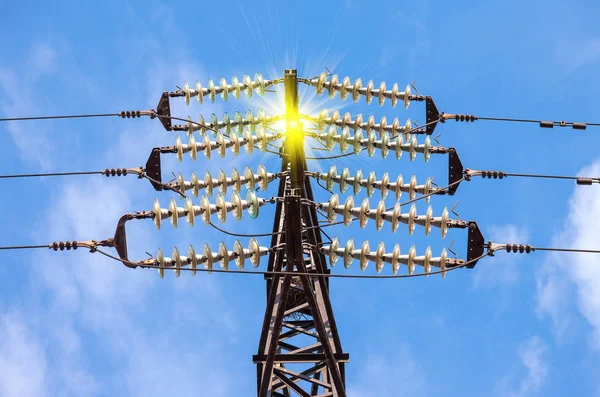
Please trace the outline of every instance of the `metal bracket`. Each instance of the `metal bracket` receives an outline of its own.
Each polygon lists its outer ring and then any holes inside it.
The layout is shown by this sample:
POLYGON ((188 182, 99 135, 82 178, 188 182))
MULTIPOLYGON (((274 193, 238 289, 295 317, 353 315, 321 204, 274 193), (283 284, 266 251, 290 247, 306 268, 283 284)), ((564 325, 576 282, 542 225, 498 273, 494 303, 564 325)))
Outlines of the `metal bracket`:
MULTIPOLYGON (((467 261, 473 260, 483 255, 486 246, 484 238, 476 222, 471 220, 469 223, 468 238, 467 257, 467 261)), ((466 267, 471 269, 475 267, 477 261, 475 261, 466 267)))
MULTIPOLYGON (((158 182, 162 183, 161 168, 161 162, 160 157, 161 153, 160 148, 153 148, 151 153, 147 161, 145 168, 145 172, 147 176, 158 182)), ((160 191, 164 189, 161 184, 151 181, 150 181, 155 190, 160 191)))
POLYGON ((426 127, 426 134, 431 135, 435 129, 438 124, 433 121, 438 121, 443 123, 445 120, 441 118, 441 114, 438 109, 433 100, 430 96, 426 96, 425 101, 426 99, 426 123, 428 124, 426 127))
POLYGON ((169 94, 168 92, 164 92, 161 97, 157 106, 157 116, 160 116, 159 119, 162 124, 167 131, 172 131, 171 116, 170 107, 169 94))
POLYGON ((115 231, 114 238, 110 239, 110 246, 115 248, 120 258, 124 261, 123 264, 128 267, 135 268, 136 266, 129 263, 128 254, 126 232, 125 226, 126 222, 135 219, 150 219, 154 217, 152 211, 147 211, 143 212, 138 212, 134 214, 128 213, 122 216, 119 220, 115 231))
MULTIPOLYGON (((131 219, 131 214, 124 214, 119 220, 116 229, 114 237, 114 246, 120 258, 125 261, 128 261, 128 255, 126 234, 125 225, 126 222, 131 219)), ((124 262, 123 262, 126 266, 131 267, 131 266, 124 262)))
MULTIPOLYGON (((463 178, 464 169, 461 161, 457 154, 456 150, 453 148, 449 148, 448 152, 449 154, 449 185, 454 183, 463 178)), ((460 184, 459 183, 448 188, 448 195, 454 195, 460 184)))

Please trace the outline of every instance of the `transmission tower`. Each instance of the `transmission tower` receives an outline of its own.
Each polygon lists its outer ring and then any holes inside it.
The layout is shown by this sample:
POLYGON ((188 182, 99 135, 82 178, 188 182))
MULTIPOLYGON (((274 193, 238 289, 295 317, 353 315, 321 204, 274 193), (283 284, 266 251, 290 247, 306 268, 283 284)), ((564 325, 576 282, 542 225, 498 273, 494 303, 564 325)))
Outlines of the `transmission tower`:
POLYGON ((306 163, 304 149, 304 135, 298 114, 298 80, 296 70, 286 70, 284 75, 287 134, 283 145, 284 151, 281 172, 287 175, 279 181, 278 196, 284 199, 277 204, 273 227, 272 247, 285 246, 285 250, 272 252, 269 257, 268 270, 294 272, 298 275, 273 276, 267 278, 267 305, 257 354, 252 359, 257 365, 257 390, 259 396, 289 396, 291 391, 303 396, 330 393, 335 396, 345 396, 345 363, 349 361, 349 355, 343 352, 329 296, 329 284, 323 276, 308 276, 312 273, 323 274, 327 272, 325 257, 320 251, 308 250, 304 247, 322 247, 322 239, 315 207, 301 204, 304 202, 315 202, 310 181, 306 176, 306 163), (293 371, 285 366, 300 364, 308 366, 300 371, 293 371), (310 387, 308 392, 300 384, 307 383, 310 387))
POLYGON ((486 180, 515 177, 575 180, 580 185, 600 184, 600 178, 553 175, 509 173, 503 171, 465 169, 455 149, 433 145, 430 138, 436 126, 449 120, 472 122, 480 120, 537 123, 543 128, 566 127, 585 129, 598 123, 499 118, 439 112, 431 97, 412 93, 410 84, 401 92, 396 84, 388 91, 384 82, 376 89, 371 80, 364 88, 359 78, 352 84, 348 76, 340 82, 337 76, 325 73, 310 79, 298 77, 296 70, 286 70, 283 78, 265 81, 259 73, 254 80, 245 75, 241 82, 235 77, 228 83, 222 78, 217 86, 211 79, 206 89, 198 82, 194 90, 185 84, 183 89, 162 94, 156 109, 69 116, 47 116, 0 119, 6 121, 92 117, 158 118, 167 131, 187 132, 188 143, 184 144, 178 135, 173 146, 153 148, 144 168, 109 168, 97 171, 10 175, 0 175, 0 179, 15 178, 84 175, 123 176, 132 175, 148 180, 157 191, 173 191, 186 200, 181 207, 172 197, 166 209, 156 199, 151 209, 125 214, 118 220, 115 235, 102 240, 64 241, 28 246, 0 246, 0 250, 46 248, 57 251, 85 248, 119 261, 127 266, 157 269, 161 278, 171 269, 178 278, 182 271, 264 275, 266 282, 266 307, 257 352, 253 357, 257 375, 257 393, 258 397, 319 396, 346 397, 345 374, 350 355, 343 351, 329 295, 329 279, 334 278, 407 278, 447 273, 462 268, 473 268, 479 260, 500 251, 528 254, 537 251, 555 251, 600 253, 596 250, 543 247, 522 244, 486 242, 476 221, 453 220, 445 207, 440 216, 434 216, 431 205, 423 215, 418 215, 415 202, 437 195, 454 195, 460 184, 479 176, 486 180), (175 228, 183 217, 192 227, 198 215, 208 225, 226 234, 250 238, 247 249, 237 239, 230 251, 222 242, 214 252, 207 242, 200 253, 190 246, 185 257, 176 246, 169 258, 159 249, 156 258, 137 261, 129 259, 125 225, 132 220, 151 219, 157 228, 168 218, 175 228), (308 169, 305 151, 305 136, 314 139, 330 151, 337 145, 342 154, 316 158, 332 160, 366 151, 369 156, 379 153, 384 159, 391 153, 398 159, 406 152, 412 162, 420 153, 426 162, 433 155, 448 155, 448 185, 440 187, 429 178, 421 185, 413 175, 407 184, 401 174, 392 177, 386 172, 379 180, 373 171, 365 178, 359 169, 352 175, 347 167, 338 174, 335 164, 325 173, 308 169), (411 235, 419 225, 428 237, 433 228, 439 228, 443 239, 450 229, 467 229, 466 258, 450 257, 445 249, 436 258, 429 247, 419 256, 414 245, 403 255, 397 243, 389 253, 381 242, 373 252, 366 240, 357 248, 351 238, 342 246, 337 238, 330 239, 321 231, 325 227, 337 224, 349 225, 356 220, 363 229, 373 219, 378 231, 388 222, 393 233, 404 223, 411 235), (378 123, 371 115, 364 121, 362 116, 323 111, 314 116, 299 113, 298 84, 314 86, 319 96, 327 90, 331 99, 339 92, 341 100, 365 98, 368 105, 375 97, 381 107, 388 98, 393 107, 400 101, 407 108, 412 101, 425 102, 426 124, 414 127, 409 120, 401 124, 396 117, 390 124, 384 116, 378 123), (220 121, 214 113, 208 122, 200 115, 198 122, 171 116, 169 98, 184 97, 187 105, 194 96, 201 104, 205 96, 214 101, 218 96, 239 98, 242 91, 249 98, 255 90, 260 95, 277 84, 284 84, 285 114, 268 116, 261 110, 243 116, 237 111, 232 119, 226 112, 220 121), (243 147, 249 155, 255 149, 277 155, 282 161, 278 172, 270 172, 261 164, 256 172, 247 166, 241 174, 233 168, 230 178, 221 170, 215 179, 207 170, 201 179, 194 173, 188 182, 180 173, 174 181, 162 181, 161 155, 175 155, 180 162, 187 152, 194 161, 201 152, 208 160, 214 152, 224 158, 228 149, 237 156, 243 147), (223 224, 229 212, 239 221, 246 210, 252 219, 258 217, 260 208, 268 204, 275 205, 272 233, 239 234, 218 228, 210 219, 214 213, 223 224), (327 258, 333 267, 340 257, 346 270, 358 258, 361 271, 365 271, 369 262, 374 262, 377 275, 334 274, 327 266, 327 258), (368 196, 356 207, 352 193, 341 203, 334 186, 343 194, 349 189, 355 196, 365 187, 368 196), (325 202, 315 202, 311 179, 331 193, 325 202), (246 258, 257 268, 261 259, 268 255, 267 269, 260 271, 244 271, 246 258), (277 179, 277 196, 260 198, 255 187, 262 193, 277 179), (270 132, 272 123, 285 120, 284 131, 270 132), (261 246, 254 237, 271 237, 270 246, 261 246), (368 199, 377 191, 382 196, 374 208, 368 199), (389 208, 384 202, 389 193, 395 195, 395 204, 389 208), (118 258, 104 251, 104 247, 115 248, 118 258), (196 198, 204 191, 197 204, 186 194, 190 192, 196 198), (406 266, 409 274, 397 274, 402 264, 406 266), (408 193, 408 201, 399 202, 402 193, 408 193), (229 186, 233 191, 228 202, 225 198, 229 186), (427 135, 422 145, 417 140, 418 135, 427 135), (209 199, 217 189, 215 204, 209 199), (392 274, 380 274, 387 266, 392 274), (423 273, 415 273, 416 266, 422 267, 423 273), (314 125, 316 129, 305 128, 304 123, 314 125), (325 224, 320 223, 319 215, 326 217, 325 224), (409 205, 410 209, 403 213, 401 208, 409 205), (240 195, 245 186, 245 201, 240 195), (342 214, 342 222, 334 222, 342 214), (232 262, 238 269, 229 269, 232 262), (172 124, 178 120, 186 124, 172 124))

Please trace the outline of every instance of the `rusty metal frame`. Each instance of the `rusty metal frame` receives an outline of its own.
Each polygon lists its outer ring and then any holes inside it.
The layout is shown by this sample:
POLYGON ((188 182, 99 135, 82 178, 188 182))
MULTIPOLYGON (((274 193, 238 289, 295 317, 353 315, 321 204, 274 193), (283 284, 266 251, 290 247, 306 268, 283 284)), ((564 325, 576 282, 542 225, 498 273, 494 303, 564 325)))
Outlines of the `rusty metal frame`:
POLYGON ((453 185, 448 188, 448 195, 454 195, 459 186, 460 182, 456 184, 454 184, 464 177, 464 169, 461 161, 455 149, 450 147, 448 150, 449 157, 448 172, 448 176, 449 180, 448 185, 453 185))
MULTIPOLYGON (((468 229, 468 238, 467 257, 467 261, 471 261, 482 256, 486 247, 485 240, 482 234, 478 225, 475 221, 470 221, 468 229)), ((475 267, 477 260, 466 267, 471 269, 475 267)))
MULTIPOLYGON (((145 172, 149 177, 158 182, 162 183, 161 160, 161 152, 160 148, 153 148, 150 154, 145 167, 145 172)), ((162 185, 151 180, 150 181, 155 190, 159 191, 163 190, 162 185)))
POLYGON ((167 131, 172 131, 172 126, 170 106, 169 96, 169 92, 163 92, 159 101, 157 105, 156 113, 159 117, 160 122, 167 131))
MULTIPOLYGON (((285 244, 286 250, 272 252, 269 257, 268 270, 297 272, 297 276, 266 276, 267 292, 267 305, 257 354, 252 357, 257 367, 257 392, 259 397, 276 396, 328 396, 345 397, 345 363, 349 362, 349 355, 343 352, 329 297, 329 285, 325 277, 310 276, 311 273, 328 273, 324 255, 318 251, 305 249, 322 245, 321 233, 318 227, 316 208, 302 204, 302 200, 314 201, 310 178, 304 178, 306 167, 303 147, 290 147, 286 144, 282 162, 282 171, 290 171, 288 176, 280 180, 279 197, 284 197, 283 202, 277 204, 273 229, 272 246, 285 244), (297 372, 296 367, 303 364, 308 366, 297 372), (293 370, 286 368, 286 364, 295 366, 293 370)), ((292 112, 297 112, 297 79, 295 71, 286 71, 286 94, 292 93, 292 112)))
POLYGON ((442 116, 433 100, 430 96, 425 96, 426 108, 426 124, 427 122, 426 130, 426 134, 431 135, 434 131, 438 123, 434 121, 437 121, 443 123, 446 121, 442 116))

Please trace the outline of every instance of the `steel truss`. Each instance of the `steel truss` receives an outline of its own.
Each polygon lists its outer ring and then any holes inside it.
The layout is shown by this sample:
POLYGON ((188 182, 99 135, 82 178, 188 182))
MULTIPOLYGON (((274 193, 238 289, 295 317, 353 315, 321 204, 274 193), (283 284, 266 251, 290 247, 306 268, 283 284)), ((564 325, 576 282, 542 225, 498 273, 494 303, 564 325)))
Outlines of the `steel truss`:
MULTIPOLYGON (((296 272, 298 275, 280 275, 266 276, 267 292, 267 305, 257 355, 252 356, 257 368, 257 391, 259 397, 310 396, 326 396, 345 397, 345 363, 349 362, 349 354, 343 352, 329 296, 328 280, 324 277, 311 276, 311 273, 328 274, 325 257, 317 248, 322 244, 316 209, 306 203, 315 202, 309 178, 305 178, 306 163, 303 144, 290 144, 288 136, 284 145, 282 171, 287 171, 288 176, 280 180, 278 196, 285 199, 276 206, 271 247, 284 247, 271 253, 269 257, 268 270, 296 272)), ((301 128, 298 119, 297 76, 295 70, 287 70, 285 74, 286 108, 287 128, 301 128)))

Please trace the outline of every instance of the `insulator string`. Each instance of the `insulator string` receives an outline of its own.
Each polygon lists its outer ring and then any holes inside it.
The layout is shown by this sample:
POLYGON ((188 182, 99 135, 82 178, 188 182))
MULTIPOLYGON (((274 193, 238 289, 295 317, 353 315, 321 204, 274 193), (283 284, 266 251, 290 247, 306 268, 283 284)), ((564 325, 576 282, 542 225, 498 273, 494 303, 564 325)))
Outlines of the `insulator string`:
MULTIPOLYGON (((420 273, 396 275, 357 275, 337 274, 315 273, 305 273, 281 271, 253 271, 214 269, 180 267, 176 270, 190 271, 238 274, 255 275, 265 275, 298 276, 302 274, 312 277, 343 278, 352 279, 390 279, 419 277, 435 275, 445 273, 469 266, 470 264, 475 263, 485 257, 492 255, 493 251, 489 250, 487 252, 473 259, 466 261, 459 265, 447 268, 444 270, 435 271, 427 273, 420 273)), ((112 255, 100 249, 96 248, 92 252, 97 252, 109 258, 125 264, 129 266, 156 269, 162 268, 158 265, 141 264, 137 262, 122 259, 112 255)), ((563 248, 536 248, 536 250, 543 251, 557 251, 581 253, 592 253, 599 254, 600 250, 569 249, 563 248)), ((38 246, 22 246, 0 247, 0 250, 15 249, 50 248, 47 244, 38 246)))
MULTIPOLYGON (((214 228, 224 233, 232 236, 247 237, 266 237, 275 235, 280 234, 284 234, 285 232, 268 233, 248 234, 239 234, 232 232, 228 231, 218 227, 210 222, 209 224, 214 228)), ((445 187, 439 188, 434 192, 420 196, 405 202, 399 204, 399 206, 404 206, 412 203, 419 200, 424 199, 430 196, 435 194, 439 194, 443 191, 448 189, 464 180, 464 178, 454 182, 445 187)), ((322 231, 321 227, 326 227, 343 224, 344 220, 339 222, 331 222, 327 224, 314 226, 303 228, 303 232, 305 230, 319 229, 322 231)), ((317 202, 310 202, 310 205, 317 207, 317 202)), ((350 221, 354 221, 360 219, 357 217, 352 217, 350 221)), ((393 209, 393 207, 386 209, 386 211, 393 209)))
MULTIPOLYGON (((436 119, 426 123, 422 125, 418 125, 406 131, 400 132, 395 133, 397 134, 392 134, 390 135, 390 139, 394 139, 395 138, 399 135, 409 135, 416 131, 421 131, 422 129, 435 124, 439 123, 442 119, 440 118, 441 119, 436 119)), ((313 133, 312 135, 307 135, 311 137, 316 137, 316 134, 313 133)), ((308 117, 310 116, 306 116, 304 117, 308 117)))
MULTIPOLYGON (((216 134, 220 132, 220 131, 214 129, 204 124, 199 123, 194 121, 181 118, 172 116, 168 116, 160 115, 156 114, 156 118, 162 119, 161 118, 174 120, 181 121, 203 127, 207 130, 214 132, 216 134)), ((267 149, 263 151, 266 152, 279 155, 280 155, 280 153, 267 149)), ((229 138, 229 135, 221 132, 224 136, 228 138, 229 138)), ((255 148, 259 148, 255 145, 254 146, 255 148)))
MULTIPOLYGON (((456 181, 448 185, 438 189, 436 192, 431 192, 431 193, 416 197, 410 200, 397 204, 401 207, 412 203, 416 201, 424 199, 432 195, 436 194, 440 194, 440 192, 448 189, 453 186, 458 184, 464 180, 464 178, 456 181)), ((327 224, 316 226, 309 227, 302 230, 308 230, 316 228, 320 228, 327 227, 344 224, 344 221, 340 221, 338 222, 332 222, 327 224)), ((359 219, 358 217, 352 217, 349 221, 355 221, 359 219)), ((386 211, 389 211, 393 209, 393 207, 389 207, 391 208, 386 208, 386 211)))
MULTIPOLYGON (((282 271, 248 271, 240 270, 208 269, 199 267, 194 269, 187 267, 183 267, 177 268, 177 270, 188 271, 193 271, 211 273, 225 273, 234 274, 257 275, 264 275, 298 276, 305 275, 309 277, 343 278, 352 279, 386 279, 409 278, 429 276, 445 273, 465 267, 474 263, 491 254, 485 253, 474 259, 465 262, 459 265, 447 268, 444 270, 435 271, 427 273, 419 273, 396 275, 357 275, 322 273, 305 273, 282 271)), ((167 268, 157 265, 141 264, 137 262, 125 260, 107 253, 97 248, 94 252, 98 252, 112 259, 131 266, 138 266, 142 268, 155 269, 173 270, 173 268, 167 268)))
MULTIPOLYGON (((435 191, 416 197, 405 202, 399 204, 400 206, 404 206, 412 203, 416 201, 424 199, 433 195, 440 194, 440 192, 446 191, 450 188, 460 183, 466 179, 464 177, 452 183, 441 188, 439 188, 435 191)), ((392 207, 385 209, 388 211, 393 209, 393 207, 392 207)))

